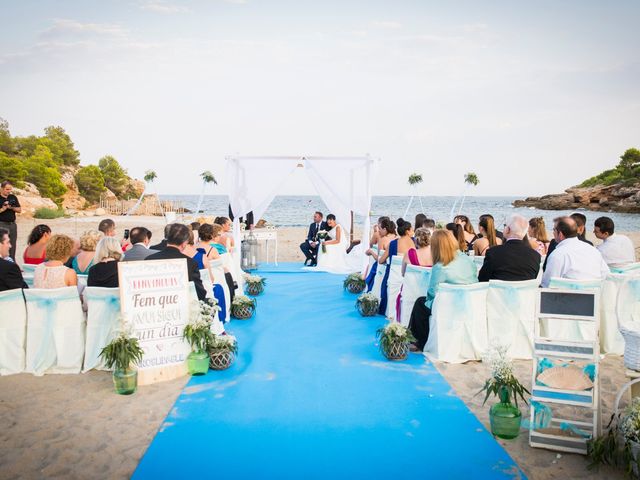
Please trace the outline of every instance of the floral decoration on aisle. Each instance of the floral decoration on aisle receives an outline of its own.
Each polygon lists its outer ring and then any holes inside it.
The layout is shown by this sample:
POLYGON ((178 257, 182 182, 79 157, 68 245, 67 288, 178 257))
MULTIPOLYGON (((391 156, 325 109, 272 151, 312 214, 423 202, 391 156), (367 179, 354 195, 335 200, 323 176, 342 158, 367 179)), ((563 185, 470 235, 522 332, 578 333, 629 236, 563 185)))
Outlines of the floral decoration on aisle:
POLYGON ((244 274, 245 286, 245 294, 253 296, 257 296, 263 293, 266 283, 266 279, 258 275, 244 274))
POLYGON ((351 293, 355 294, 359 294, 363 292, 366 286, 366 282, 365 281, 360 273, 352 273, 346 277, 343 283, 343 288, 351 293))
POLYGON ((379 339, 379 348, 383 355, 389 360, 405 360, 408 356, 410 343, 416 340, 409 329, 396 322, 392 322, 377 330, 376 334, 379 339))
POLYGON ((366 317, 370 317, 375 315, 378 313, 380 300, 375 294, 371 293, 364 293, 357 298, 355 306, 358 311, 362 316, 366 317))
POLYGON ((210 367, 215 370, 222 370, 230 367, 234 361, 238 350, 237 341, 235 337, 231 335, 226 334, 222 335, 211 335, 208 346, 208 350, 210 361, 210 367))
POLYGON ((256 309, 257 303, 256 299, 248 297, 244 295, 236 295, 231 305, 231 316, 234 318, 244 320, 251 318, 254 314, 256 309))

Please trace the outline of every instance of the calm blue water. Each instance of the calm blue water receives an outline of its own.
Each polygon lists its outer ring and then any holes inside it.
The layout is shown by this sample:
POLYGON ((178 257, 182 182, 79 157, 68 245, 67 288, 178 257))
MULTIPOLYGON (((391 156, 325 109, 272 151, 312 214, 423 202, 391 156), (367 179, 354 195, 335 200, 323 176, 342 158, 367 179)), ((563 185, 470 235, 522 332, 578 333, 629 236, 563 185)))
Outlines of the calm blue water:
MULTIPOLYGON (((314 211, 321 210, 325 215, 329 212, 319 196, 277 196, 262 218, 277 226, 306 226, 311 222, 314 211)), ((572 213, 574 211, 551 211, 528 208, 512 208, 511 203, 518 197, 467 197, 461 212, 470 217, 475 224, 480 214, 489 213, 493 215, 497 225, 501 226, 509 214, 518 213, 528 218, 539 216, 543 216, 549 230, 553 219, 559 216, 572 213)), ((401 196, 373 196, 371 217, 376 218, 386 214, 394 220, 403 215, 409 201, 409 197, 401 196)), ((426 196, 421 198, 425 214, 437 221, 448 221, 451 208, 456 197, 438 196, 426 196)), ((581 210, 587 217, 590 232, 594 221, 599 216, 606 215, 614 219, 617 231, 640 231, 640 214, 594 212, 581 210)), ((227 215, 228 196, 224 195, 209 195, 204 198, 202 209, 208 215, 227 215)), ((182 201, 184 206, 193 211, 197 207, 198 196, 183 195, 161 196, 162 199, 182 201)), ((415 198, 407 216, 412 223, 414 216, 422 211, 419 200, 415 198)), ((362 218, 356 217, 356 223, 362 223, 362 218)))

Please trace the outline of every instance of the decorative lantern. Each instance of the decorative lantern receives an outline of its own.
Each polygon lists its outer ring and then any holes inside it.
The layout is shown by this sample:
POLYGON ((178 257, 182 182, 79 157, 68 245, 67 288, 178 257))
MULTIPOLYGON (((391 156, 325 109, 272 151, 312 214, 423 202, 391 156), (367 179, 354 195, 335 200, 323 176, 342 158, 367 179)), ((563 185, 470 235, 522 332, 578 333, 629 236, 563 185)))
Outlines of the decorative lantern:
POLYGON ((259 253, 258 242, 251 229, 248 238, 246 242, 248 245, 249 254, 248 263, 248 270, 256 270, 258 267, 258 255, 259 253))
POLYGON ((250 251, 250 247, 246 239, 241 242, 241 266, 242 270, 249 271, 250 251))

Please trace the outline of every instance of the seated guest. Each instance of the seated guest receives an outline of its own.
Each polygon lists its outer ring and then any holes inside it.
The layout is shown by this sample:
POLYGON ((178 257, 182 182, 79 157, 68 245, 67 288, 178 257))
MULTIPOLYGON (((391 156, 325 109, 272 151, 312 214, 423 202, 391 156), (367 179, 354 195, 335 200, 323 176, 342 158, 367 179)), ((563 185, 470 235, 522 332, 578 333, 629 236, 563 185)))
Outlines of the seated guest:
POLYGON ((471 284, 477 282, 477 270, 473 260, 459 250, 458 243, 451 232, 444 230, 436 230, 431 237, 431 243, 432 255, 434 264, 426 297, 419 297, 415 303, 411 315, 409 327, 417 342, 412 347, 412 351, 422 351, 428 339, 429 331, 429 319, 433 302, 441 283, 460 284, 471 284))
POLYGON ((427 219, 426 215, 422 213, 418 213, 415 217, 414 226, 415 229, 421 228, 427 219))
POLYGON ((116 237, 116 229, 115 222, 111 219, 104 219, 99 222, 98 229, 105 237, 116 237))
POLYGON ((166 237, 167 243, 165 249, 148 256, 145 260, 185 259, 187 263, 188 279, 194 283, 199 301, 206 299, 206 291, 202 283, 197 263, 191 258, 183 254, 184 249, 186 248, 189 240, 189 227, 183 224, 176 223, 171 225, 166 237))
POLYGON ((425 228, 429 229, 432 234, 434 232, 436 227, 436 223, 434 219, 428 218, 423 222, 422 227, 425 228))
POLYGON ((379 257, 379 263, 385 263, 388 258, 397 255, 403 255, 410 249, 414 248, 415 244, 413 238, 413 231, 411 223, 407 222, 404 219, 400 218, 396 221, 398 238, 390 241, 389 246, 379 257), (395 246, 391 244, 395 242, 395 246))
POLYGON ((479 281, 484 282, 492 279, 508 281, 518 281, 535 279, 539 273, 541 256, 524 241, 528 225, 526 219, 520 215, 511 215, 504 230, 505 243, 494 247, 488 250, 485 256, 483 264, 478 276, 479 281))
MULTIPOLYGON (((220 258, 220 254, 215 245, 219 245, 220 236, 222 233, 222 227, 217 224, 212 225, 208 224, 203 224, 198 231, 199 238, 200 240, 196 246, 197 251, 201 251, 203 256, 206 257, 207 261, 216 260, 220 258)), ((236 284, 231 273, 229 271, 227 267, 223 267, 225 281, 228 287, 230 294, 230 300, 233 301, 235 294, 236 284)))
POLYGON ((165 247, 166 249, 167 241, 167 236, 172 224, 166 224, 164 228, 164 236, 163 240, 159 243, 151 246, 150 249, 155 251, 159 251, 164 250, 165 247))
POLYGON ((35 288, 53 289, 77 285, 77 275, 74 270, 65 266, 65 264, 69 259, 74 248, 74 241, 69 236, 56 234, 50 237, 46 245, 47 261, 38 265, 35 269, 33 284, 35 288))
POLYGON ((130 236, 129 238, 132 245, 125 253, 122 261, 139 261, 143 260, 148 256, 156 252, 158 250, 153 250, 149 248, 150 243, 152 236, 152 232, 145 227, 134 227, 130 232, 130 236))
POLYGON ((113 237, 104 237, 97 243, 94 259, 94 265, 89 269, 89 273, 87 279, 87 286, 92 287, 116 288, 119 286, 118 273, 118 262, 123 258, 123 253, 119 241, 113 237))
POLYGON ((466 253, 468 249, 468 245, 465 238, 464 231, 462 225, 455 223, 451 222, 451 223, 446 224, 446 230, 450 231, 453 235, 457 242, 459 250, 466 253))
POLYGON ((549 241, 546 230, 546 226, 543 217, 535 217, 530 219, 527 234, 531 247, 542 256, 546 255, 549 245, 549 241))
POLYGON ((66 266, 73 269, 78 275, 86 275, 93 264, 96 246, 103 234, 95 230, 88 230, 81 235, 79 245, 80 251, 67 262, 66 266))
POLYGON ((473 248, 473 244, 478 238, 475 232, 472 224, 468 217, 464 215, 457 215, 454 219, 454 223, 461 225, 463 229, 464 233, 464 237, 467 244, 467 249, 465 250, 471 251, 473 248))
POLYGON ((614 233, 615 226, 611 218, 602 216, 596 219, 594 223, 594 233, 597 238, 604 241, 596 247, 600 252, 605 262, 609 265, 615 265, 635 262, 635 251, 632 241, 626 236, 614 233))
MULTIPOLYGON (((497 235, 498 233, 495 228, 493 216, 489 215, 481 215, 478 226, 481 237, 474 242, 473 247, 475 255, 480 256, 484 256, 489 248, 502 244, 501 238, 497 235)), ((500 233, 501 237, 502 233, 500 233)))
POLYGON ((318 232, 322 230, 326 231, 330 230, 327 225, 323 220, 323 214, 319 211, 315 211, 313 218, 313 222, 309 226, 307 237, 305 241, 300 246, 300 248, 305 257, 304 265, 308 264, 312 266, 317 265, 317 249, 318 245, 317 238, 318 232))
POLYGON ((542 278, 541 286, 545 288, 549 286, 551 278, 556 277, 579 280, 585 280, 604 279, 610 271, 599 251, 594 247, 578 239, 577 226, 575 220, 570 217, 560 217, 553 231, 557 246, 547 258, 547 266, 542 278))
POLYGON ((583 213, 574 212, 570 216, 576 223, 578 231, 578 239, 593 246, 592 242, 586 239, 586 226, 587 218, 583 213))
POLYGON ((9 230, 0 227, 0 291, 4 291, 21 288, 28 288, 24 280, 19 267, 15 262, 9 260, 5 260, 6 257, 10 257, 11 245, 9 233, 9 230))
MULTIPOLYGON (((593 243, 586 239, 585 234, 585 227, 586 217, 582 214, 578 213, 574 213, 569 217, 575 220, 578 231, 578 239, 583 242, 589 245, 593 246, 593 243), (579 224, 582 224, 582 229, 580 228, 579 224), (579 233, 582 231, 582 234, 579 233)), ((558 244, 555 238, 552 238, 548 246, 547 253, 546 252, 547 257, 544 262, 543 267, 543 271, 546 270, 547 262, 549 256, 557 246, 558 244)), ((554 227, 556 226, 558 221, 564 217, 559 217, 554 219, 554 227)))
POLYGON ((402 273, 404 277, 406 271, 407 265, 411 265, 427 267, 432 266, 433 262, 431 251, 430 242, 431 232, 427 229, 422 227, 415 230, 414 236, 415 238, 415 243, 417 248, 410 248, 407 253, 403 258, 402 273))
POLYGON ((222 227, 222 233, 220 241, 220 244, 224 246, 228 252, 232 251, 234 246, 234 242, 233 235, 231 231, 232 227, 232 222, 229 218, 225 217, 217 217, 214 222, 222 227))
POLYGON ((42 224, 34 227, 29 236, 27 242, 27 246, 23 254, 23 259, 25 264, 37 265, 43 263, 46 258, 46 245, 51 235, 51 229, 46 225, 42 224))

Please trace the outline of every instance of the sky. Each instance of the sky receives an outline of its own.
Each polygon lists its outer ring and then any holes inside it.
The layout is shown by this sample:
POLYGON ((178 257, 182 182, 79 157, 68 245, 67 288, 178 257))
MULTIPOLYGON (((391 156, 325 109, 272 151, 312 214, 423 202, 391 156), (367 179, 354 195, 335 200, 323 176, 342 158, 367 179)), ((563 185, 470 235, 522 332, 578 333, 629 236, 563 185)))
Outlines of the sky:
MULTIPOLYGON (((420 195, 459 195, 465 173, 475 171, 481 182, 469 194, 527 196, 558 192, 615 165, 626 148, 640 148, 640 39, 637 34, 640 1, 489 1, 209 0, 25 1, 0 0, 0 116, 8 121, 13 135, 41 134, 47 125, 61 125, 71 136, 84 164, 95 163, 104 155, 114 155, 133 176, 140 178, 148 168, 157 171, 156 187, 161 194, 199 194, 199 173, 210 169, 220 181, 209 193, 226 193, 225 156, 230 155, 369 155, 382 159, 374 190, 375 195, 410 194, 406 180, 412 172, 423 174, 420 195)), ((302 172, 288 179, 282 194, 315 193, 302 172)))

